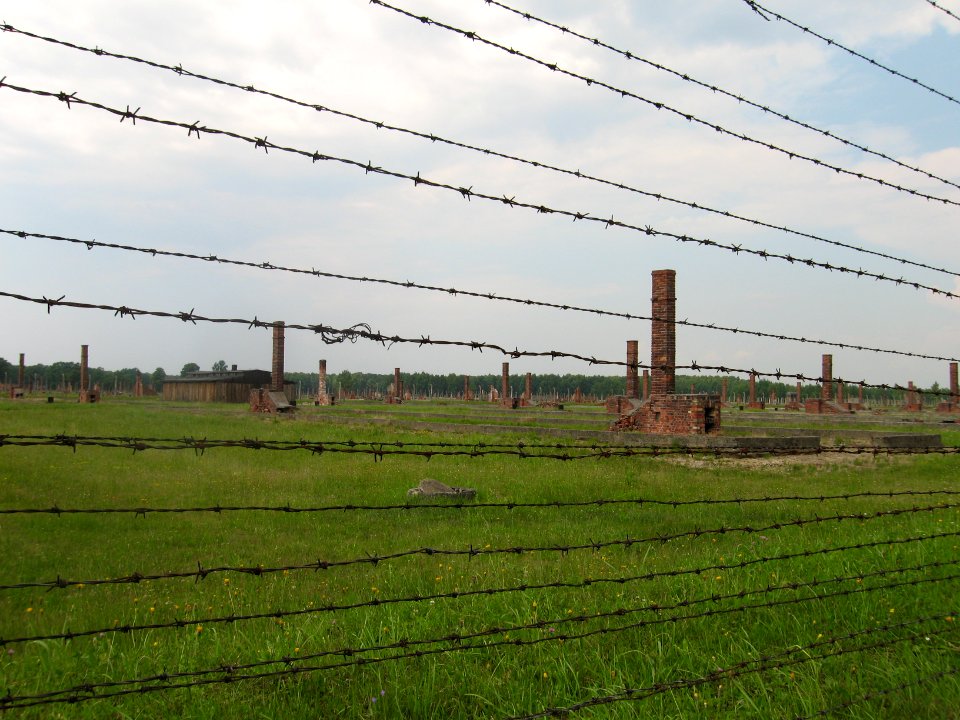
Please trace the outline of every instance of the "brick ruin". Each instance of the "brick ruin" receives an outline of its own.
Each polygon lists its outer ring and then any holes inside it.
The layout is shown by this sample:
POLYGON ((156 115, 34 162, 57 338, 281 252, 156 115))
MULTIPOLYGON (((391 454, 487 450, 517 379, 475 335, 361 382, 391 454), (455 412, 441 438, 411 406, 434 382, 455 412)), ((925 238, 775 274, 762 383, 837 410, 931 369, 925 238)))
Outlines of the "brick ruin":
POLYGON ((784 406, 784 410, 799 411, 802 405, 802 386, 799 380, 796 384, 796 389, 794 394, 788 394, 787 400, 784 406))
POLYGON ((532 373, 528 372, 525 377, 525 390, 522 399, 522 405, 528 405, 532 404, 532 373))
POLYGON ((23 389, 25 381, 25 356, 24 352, 19 354, 19 359, 18 378, 17 387, 23 389))
POLYGON ((839 395, 835 401, 832 365, 832 354, 822 354, 821 383, 821 398, 809 398, 805 400, 804 405, 805 412, 811 414, 838 414, 852 412, 851 408, 842 403, 842 388, 839 395))
POLYGON ((464 383, 463 400, 474 400, 474 395, 470 387, 470 376, 464 375, 464 383))
POLYGON ((404 390, 400 372, 400 368, 394 368, 394 380, 385 398, 385 404, 399 404, 403 402, 404 398, 404 390))
POLYGON ((638 407, 615 422, 610 429, 617 431, 636 431, 657 434, 714 434, 720 431, 721 407, 719 395, 702 394, 675 394, 676 343, 675 327, 676 309, 675 284, 675 270, 657 270, 652 272, 652 309, 650 390, 638 407))
POLYGON ((134 390, 134 397, 144 397, 144 391, 142 375, 141 371, 137 370, 136 372, 134 390))
POLYGON ((960 388, 958 388, 958 363, 952 361, 949 365, 949 389, 950 394, 948 400, 939 402, 936 408, 937 412, 960 412, 960 388))
POLYGON ((22 399, 24 395, 25 363, 25 353, 19 353, 19 363, 18 380, 16 385, 10 385, 8 389, 8 394, 10 399, 22 399))
POLYGON ((91 389, 90 385, 88 367, 88 345, 81 345, 80 374, 80 380, 79 403, 97 403, 101 398, 101 392, 98 385, 91 389))
MULTIPOLYGON (((640 385, 638 369, 639 361, 639 344, 637 340, 628 340, 626 354, 626 395, 617 395, 608 397, 605 403, 606 412, 613 414, 622 415, 630 413, 640 407, 640 385)), ((647 371, 644 369, 644 398, 646 399, 648 382, 647 371)))
POLYGON ((913 381, 908 381, 908 390, 905 397, 905 401, 902 410, 906 412, 921 412, 923 408, 922 399, 915 387, 913 381))
POLYGON ((506 408, 515 409, 520 406, 520 398, 512 397, 509 381, 509 362, 503 362, 501 370, 501 388, 499 394, 498 400, 501 406, 506 408))
POLYGON ((318 366, 318 386, 317 395, 315 401, 315 405, 320 406, 329 406, 334 404, 334 399, 329 393, 327 387, 327 367, 325 359, 320 359, 318 366))
POLYGON ((284 391, 284 332, 285 326, 283 321, 277 321, 273 323, 271 376, 269 388, 255 388, 250 391, 250 410, 253 412, 274 414, 292 411, 294 406, 284 391))
POLYGON ((757 373, 751 372, 749 376, 748 386, 749 388, 749 399, 747 404, 747 408, 765 410, 765 403, 761 400, 757 400, 756 389, 756 385, 757 373))

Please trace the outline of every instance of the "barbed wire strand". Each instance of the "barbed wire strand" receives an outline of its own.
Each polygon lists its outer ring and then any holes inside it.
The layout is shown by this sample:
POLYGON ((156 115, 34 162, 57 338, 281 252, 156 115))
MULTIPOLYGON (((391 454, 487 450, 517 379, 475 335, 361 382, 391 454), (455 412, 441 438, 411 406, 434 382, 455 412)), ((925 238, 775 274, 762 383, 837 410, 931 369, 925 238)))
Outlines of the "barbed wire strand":
POLYGON ((603 48, 629 60, 639 62, 687 82, 732 99, 792 124, 821 135, 849 147, 892 163, 898 166, 960 190, 960 184, 930 172, 924 169, 899 160, 892 156, 840 136, 829 130, 825 130, 776 110, 762 103, 750 100, 741 95, 693 77, 687 73, 673 69, 629 51, 618 48, 596 37, 588 36, 568 27, 517 9, 496 0, 481 0, 489 6, 494 6, 532 22, 557 30, 564 34, 580 39, 594 46, 603 48))
MULTIPOLYGON (((339 604, 329 603, 321 606, 287 610, 278 609, 265 612, 204 617, 138 624, 127 623, 79 631, 66 630, 58 633, 17 637, 0 638, 0 647, 37 641, 60 640, 72 641, 79 638, 121 633, 126 634, 143 631, 175 629, 200 625, 233 624, 261 620, 276 620, 369 608, 443 600, 460 600, 473 597, 485 597, 542 590, 563 589, 581 589, 604 585, 624 585, 661 579, 701 575, 714 572, 740 570, 767 563, 809 558, 860 550, 927 542, 960 536, 960 532, 945 532, 935 534, 882 540, 793 552, 772 556, 763 556, 734 563, 719 563, 691 568, 653 571, 637 575, 613 577, 587 578, 575 581, 555 581, 544 583, 524 583, 523 585, 436 593, 390 598, 377 597, 370 600, 339 604)), ((780 589, 800 589, 807 581, 783 584, 780 589)), ((648 609, 652 611, 665 609, 660 604, 650 603, 648 609)), ((868 576, 861 573, 855 577, 862 580, 868 576)), ((947 561, 944 565, 955 564, 960 561, 947 561)))
MULTIPOLYGON (((739 374, 773 378, 780 382, 785 379, 822 383, 824 378, 777 370, 773 372, 731 367, 699 364, 694 361, 687 365, 661 366, 610 360, 555 350, 543 351, 513 350, 491 343, 475 341, 439 340, 423 335, 418 338, 407 338, 396 335, 390 336, 372 330, 369 325, 362 323, 343 329, 320 324, 285 323, 285 329, 309 331, 319 335, 324 343, 333 344, 364 339, 377 342, 388 348, 394 344, 409 344, 468 348, 472 350, 493 350, 511 358, 532 357, 566 358, 579 360, 594 365, 604 365, 669 370, 715 371, 724 374, 739 374)), ((69 301, 62 295, 58 298, 37 298, 0 290, 0 296, 46 306, 48 315, 53 307, 67 307, 80 309, 109 311, 122 318, 144 316, 179 320, 186 323, 207 322, 217 324, 234 324, 245 325, 249 328, 274 328, 274 323, 259 320, 256 316, 252 319, 206 317, 195 313, 195 310, 174 312, 138 309, 132 307, 69 301)), ((864 380, 854 381, 835 376, 828 381, 844 385, 915 393, 916 395, 953 396, 949 390, 921 389, 886 383, 869 383, 864 380)))
MULTIPOLYGON (((268 154, 271 149, 307 158, 314 162, 329 161, 364 170, 365 174, 376 174, 412 181, 416 187, 423 185, 456 193, 468 201, 475 198, 533 211, 539 214, 552 214, 601 225, 605 228, 615 227, 642 234, 648 237, 663 237, 679 242, 724 250, 737 255, 754 256, 766 260, 773 259, 812 268, 849 274, 858 278, 871 279, 922 290, 951 299, 959 299, 960 295, 919 282, 885 275, 860 268, 855 269, 827 262, 764 250, 746 247, 741 244, 725 243, 705 238, 698 238, 616 220, 613 216, 607 219, 582 212, 550 207, 545 205, 522 201, 505 194, 497 196, 473 190, 473 186, 457 186, 425 178, 418 172, 414 175, 376 166, 370 161, 364 162, 275 143, 264 137, 247 136, 237 132, 201 126, 199 120, 193 123, 155 118, 130 109, 122 110, 79 98, 76 93, 56 92, 28 88, 8 83, 5 76, 0 79, 0 89, 5 88, 21 93, 58 100, 70 107, 77 105, 99 110, 126 119, 186 129, 189 135, 206 134, 225 137, 245 142, 268 154)), ((960 202, 941 199, 945 203, 960 206, 960 202)))
POLYGON ((295 443, 253 439, 231 440, 212 440, 188 438, 172 438, 166 441, 147 442, 132 438, 120 439, 90 439, 80 436, 54 435, 21 439, 15 435, 0 435, 0 447, 65 447, 75 451, 79 447, 91 447, 129 450, 135 453, 149 450, 172 451, 194 451, 198 456, 210 449, 234 448, 288 452, 306 451, 314 455, 339 454, 370 455, 375 462, 391 456, 411 456, 430 460, 435 457, 460 457, 477 458, 499 456, 567 461, 620 458, 655 458, 679 455, 738 459, 769 456, 827 455, 832 454, 865 456, 959 455, 960 447, 923 445, 918 447, 887 445, 840 445, 805 447, 784 446, 776 447, 681 445, 640 444, 614 449, 569 448, 580 452, 531 452, 528 447, 449 450, 436 449, 420 450, 398 448, 326 446, 303 441, 295 443))
MULTIPOLYGON (((242 674, 235 673, 235 665, 223 665, 209 671, 191 671, 195 673, 222 673, 224 677, 195 679, 173 684, 170 679, 184 677, 188 673, 165 673, 147 678, 82 684, 69 689, 31 695, 14 696, 9 689, 6 696, 0 699, 0 710, 66 702, 72 703, 119 696, 257 679, 282 677, 313 672, 363 666, 407 659, 420 658, 469 650, 487 650, 497 647, 517 647, 537 645, 546 642, 560 642, 598 636, 660 624, 718 616, 754 609, 752 605, 737 608, 713 609, 701 613, 642 621, 612 628, 607 627, 574 634, 557 633, 544 637, 528 639, 516 638, 478 644, 456 643, 448 647, 421 649, 385 657, 361 658, 354 657, 343 662, 314 666, 299 665, 297 657, 286 657, 279 660, 288 666, 280 670, 242 674), (106 693, 97 692, 101 688, 136 685, 140 686, 106 693), (161 683, 147 685, 142 683, 161 683)), ((952 617, 941 615, 872 628, 790 649, 778 655, 787 657, 816 648, 836 644, 841 641, 952 617)), ((914 580, 874 587, 850 589, 808 598, 794 598, 758 605, 764 607, 795 604, 833 597, 846 596, 909 585, 913 586, 938 581, 932 578, 914 580)), ((887 647, 898 642, 955 632, 955 627, 948 627, 873 645, 863 649, 887 647)), ((746 662, 744 666, 766 660, 762 657, 746 662)), ((807 657, 798 662, 808 662, 817 657, 807 657)), ((732 677, 733 670, 727 669, 725 677, 732 677)), ((853 651, 841 649, 836 654, 853 651)))
MULTIPOLYGON (((372 646, 341 648, 297 655, 293 657, 273 658, 229 665, 231 673, 281 664, 288 666, 334 656, 354 658, 362 654, 442 644, 460 646, 439 648, 429 654, 435 654, 481 648, 486 649, 489 645, 462 645, 467 641, 532 630, 541 630, 567 624, 583 625, 596 620, 617 619, 640 613, 683 609, 706 603, 714 604, 731 599, 740 599, 756 594, 770 594, 783 590, 809 590, 818 586, 895 574, 902 570, 891 570, 862 577, 854 576, 802 583, 791 583, 781 587, 770 587, 721 595, 716 594, 678 602, 674 604, 625 608, 582 615, 535 621, 527 624, 491 627, 473 632, 457 632, 436 638, 404 639, 372 646)), ((818 595, 768 601, 718 610, 632 622, 626 625, 605 628, 599 633, 595 631, 565 635, 563 640, 580 639, 599 634, 615 633, 689 620, 693 620, 729 614, 737 614, 751 610, 800 604, 837 597, 865 594, 877 591, 959 579, 960 574, 944 577, 902 581, 878 586, 864 586, 818 595)), ((107 681, 97 684, 100 688, 119 687, 171 679, 202 677, 225 672, 221 667, 178 672, 127 680, 107 681)), ((47 692, 28 698, 51 697, 73 693, 79 689, 75 686, 64 690, 47 692)), ((354 663, 327 665, 321 669, 348 666, 354 663)), ((920 567, 902 569, 911 572, 925 567, 920 567)), ((411 654, 388 659, 406 659, 411 654)))
POLYGON ((938 196, 932 195, 866 174, 835 165, 815 157, 802 154, 727 128, 659 101, 561 67, 556 63, 552 63, 488 39, 475 32, 462 29, 430 18, 424 15, 419 15, 390 4, 384 0, 368 0, 372 4, 387 9, 430 26, 449 31, 466 38, 528 61, 557 73, 582 81, 589 87, 597 87, 613 93, 621 97, 636 100, 656 109, 730 137, 785 155, 791 160, 798 159, 840 174, 866 181, 920 198, 953 205, 960 203, 938 196))
MULTIPOLYGON (((247 267, 268 271, 277 271, 350 281, 375 283, 404 288, 410 288, 442 293, 452 296, 462 296, 577 312, 635 320, 657 321, 662 318, 631 313, 605 310, 502 295, 489 292, 473 291, 410 282, 334 273, 315 269, 297 268, 266 262, 259 262, 231 259, 216 255, 205 255, 103 242, 92 239, 84 239, 0 228, 0 233, 18 237, 22 239, 31 238, 45 239, 84 246, 89 250, 96 248, 106 248, 141 253, 154 257, 162 256, 247 267)), ((960 358, 935 355, 794 336, 693 321, 685 319, 672 319, 676 325, 803 343, 950 362, 960 362, 960 358)))
POLYGON ((697 678, 655 683, 647 687, 630 688, 614 694, 595 697, 568 707, 554 707, 537 713, 511 718, 511 720, 535 720, 539 718, 565 716, 587 708, 630 700, 641 700, 670 691, 702 686, 727 679, 732 679, 777 669, 792 667, 827 658, 872 650, 885 649, 900 643, 956 632, 956 627, 944 628, 856 647, 852 649, 841 647, 833 651, 816 655, 806 655, 798 659, 791 658, 799 652, 807 653, 812 649, 836 644, 851 637, 897 629, 901 624, 883 626, 884 630, 872 628, 845 636, 817 642, 801 648, 791 648, 779 654, 746 660, 697 678), (782 657, 791 659, 778 660, 782 657))
POLYGON ((942 6, 933 0, 925 0, 928 4, 950 16, 956 20, 960 21, 960 16, 959 16, 948 9, 942 6))
POLYGON ((493 157, 497 157, 514 162, 619 189, 625 191, 754 225, 831 245, 948 275, 960 276, 960 271, 954 271, 829 238, 812 233, 722 210, 700 203, 673 197, 662 193, 645 190, 619 182, 543 162, 440 136, 432 132, 426 132, 405 128, 315 103, 292 98, 279 93, 233 82, 191 71, 179 64, 174 66, 139 57, 111 52, 98 47, 90 48, 54 38, 35 34, 6 24, 0 24, 0 29, 98 56, 130 61, 173 73, 180 77, 187 77, 267 97, 307 109, 327 113, 391 132, 395 132, 493 157))
POLYGON ((320 560, 270 567, 262 565, 250 566, 225 566, 205 567, 198 561, 196 570, 169 571, 154 573, 142 573, 138 571, 116 577, 79 580, 64 579, 59 573, 55 580, 0 584, 0 591, 40 588, 55 589, 109 585, 138 584, 145 581, 191 579, 197 582, 215 574, 233 573, 257 576, 304 570, 316 571, 356 565, 374 565, 398 559, 417 556, 468 557, 527 554, 532 553, 569 553, 589 550, 594 552, 612 547, 631 548, 636 545, 661 544, 679 539, 691 539, 732 533, 755 534, 794 527, 856 520, 861 522, 920 513, 929 513, 959 508, 960 503, 941 503, 932 505, 883 510, 872 513, 840 513, 827 516, 778 521, 764 526, 723 526, 707 529, 698 528, 672 533, 661 533, 648 537, 619 539, 568 545, 519 546, 499 548, 477 548, 471 545, 467 549, 453 548, 418 548, 382 554, 368 552, 365 556, 341 560, 320 560))
POLYGON ((743 0, 754 12, 767 21, 772 17, 789 25, 802 32, 818 39, 830 46, 838 49, 867 62, 877 68, 907 81, 936 95, 954 104, 960 105, 960 100, 882 63, 845 46, 837 41, 825 36, 762 5, 754 0, 743 0))
POLYGON ((91 514, 129 514, 144 518, 149 514, 221 513, 236 512, 274 512, 291 514, 337 512, 376 512, 448 509, 461 511, 488 509, 561 509, 628 505, 676 508, 690 506, 736 505, 783 502, 820 502, 869 498, 874 499, 943 495, 954 496, 960 495, 960 491, 936 489, 932 490, 910 490, 879 492, 871 491, 829 495, 786 495, 716 499, 708 498, 698 499, 604 498, 592 500, 527 502, 517 501, 493 502, 477 502, 433 505, 415 502, 411 503, 379 505, 346 504, 318 506, 266 505, 235 505, 218 503, 212 506, 162 507, 143 506, 106 508, 74 508, 57 506, 24 508, 0 508, 0 515, 45 514, 57 516, 91 514))

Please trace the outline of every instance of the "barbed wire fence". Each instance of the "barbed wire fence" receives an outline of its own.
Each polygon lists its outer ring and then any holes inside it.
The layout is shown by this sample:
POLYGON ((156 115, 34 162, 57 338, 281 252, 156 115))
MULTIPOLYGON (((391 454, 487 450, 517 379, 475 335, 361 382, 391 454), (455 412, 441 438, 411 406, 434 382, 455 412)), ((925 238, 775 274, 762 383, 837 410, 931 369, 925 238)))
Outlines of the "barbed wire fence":
MULTIPOLYGON (((487 511, 552 511, 563 524, 567 512, 627 507, 633 510, 721 506, 734 509, 783 503, 850 503, 865 500, 895 504, 880 509, 795 515, 768 522, 724 524, 578 542, 400 548, 349 557, 326 556, 284 564, 219 564, 197 560, 196 569, 144 569, 74 579, 66 568, 52 579, 24 579, 0 584, 0 594, 65 591, 91 593, 117 586, 191 582, 199 586, 212 576, 255 578, 259 582, 292 574, 332 574, 345 568, 370 570, 427 559, 458 558, 470 563, 490 558, 569 557, 737 536, 753 538, 784 537, 805 549, 691 566, 668 565, 647 572, 461 589, 244 613, 186 615, 158 622, 128 622, 52 632, 27 632, 0 638, 2 648, 178 631, 206 625, 240 627, 259 621, 277 621, 399 606, 422 607, 441 601, 453 604, 499 597, 628 586, 811 560, 791 581, 759 583, 748 575, 736 591, 688 593, 678 584, 680 599, 621 603, 609 609, 460 629, 384 642, 337 645, 322 650, 243 661, 228 660, 196 669, 153 672, 73 683, 67 679, 45 690, 9 689, 0 698, 0 710, 14 710, 324 673, 462 654, 521 653, 525 648, 586 642, 593 638, 633 636, 650 628, 671 627, 853 599, 885 598, 899 591, 916 600, 915 616, 900 622, 884 622, 808 642, 758 650, 754 655, 695 676, 631 685, 568 705, 549 707, 517 718, 559 717, 618 702, 634 702, 759 675, 776 679, 778 672, 839 658, 883 653, 899 646, 934 648, 947 659, 958 638, 955 618, 960 608, 936 600, 925 606, 919 600, 931 586, 946 596, 955 596, 956 571, 956 531, 910 530, 913 519, 930 515, 956 523, 959 491, 948 488, 805 495, 677 498, 597 498, 577 501, 305 506, 232 503, 186 506, 28 506, 0 508, 0 516, 63 524, 78 516, 134 515, 133 520, 191 514, 275 513, 279 515, 443 512, 469 514, 487 511), (830 576, 815 573, 817 559, 843 555, 858 571, 830 576), (832 531, 853 526, 875 528, 886 536, 834 542, 832 531), (864 551, 873 551, 888 564, 864 563, 864 551), (894 551, 917 548, 922 563, 894 551)), ((813 449, 706 448, 690 445, 655 446, 546 443, 489 443, 223 438, 93 436, 64 434, 0 434, 0 455, 53 447, 101 453, 172 451, 195 453, 253 451, 299 452, 325 458, 356 455, 418 459, 507 457, 525 461, 618 460, 676 456, 749 457, 805 454, 955 456, 956 447, 823 446, 813 449)), ((211 134, 246 141, 257 149, 286 151, 316 160, 334 161, 475 198, 674 239, 912 287, 955 299, 954 293, 901 278, 668 233, 583 213, 536 205, 384 169, 365 163, 275 144, 263 138, 174 121, 110 107, 69 94, 14 86, 2 79, 0 87, 101 110, 127 119, 178 127, 192 135, 211 134)), ((631 365, 560 350, 531 351, 484 342, 405 337, 377 332, 364 323, 347 328, 291 323, 285 327, 315 333, 327 344, 366 340, 388 346, 399 343, 495 351, 509 357, 571 358, 593 365, 631 365)), ((2 229, 2 233, 132 251, 399 286, 634 319, 655 318, 405 282, 368 278, 2 229)), ((153 317, 179 320, 186 324, 217 323, 266 328, 274 325, 256 319, 206 317, 194 312, 159 311, 1 292, 2 297, 45 306, 108 311, 121 318, 153 317)), ((941 666, 921 677, 869 692, 813 712, 812 718, 955 677, 960 668, 941 666)), ((822 341, 681 321, 698 327, 929 359, 955 360, 934 355, 822 341)), ((823 378, 796 373, 692 364, 670 368, 823 382, 823 378)), ((649 100, 636 97, 711 128, 844 174, 848 171, 736 133, 649 100)), ((930 200, 959 204, 856 173, 857 177, 930 200)), ((902 385, 832 379, 849 385, 907 391, 902 385)), ((475 34, 417 16, 419 20, 489 43, 475 34)), ((908 388, 920 394, 944 396, 950 392, 908 388)), ((585 82, 625 93, 590 77, 585 82)), ((947 273, 951 271, 884 256, 947 273)), ((757 13, 770 11, 746 0, 757 13)), ((410 14, 376 0, 374 4, 410 14)), ((522 57, 561 71, 528 55, 522 57)))

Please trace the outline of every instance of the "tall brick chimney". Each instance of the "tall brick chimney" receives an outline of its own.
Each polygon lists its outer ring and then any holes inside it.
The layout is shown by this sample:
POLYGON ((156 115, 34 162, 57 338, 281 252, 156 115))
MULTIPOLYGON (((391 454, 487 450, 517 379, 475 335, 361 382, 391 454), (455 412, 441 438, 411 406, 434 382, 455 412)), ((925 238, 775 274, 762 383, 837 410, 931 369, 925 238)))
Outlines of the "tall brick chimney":
POLYGON ((952 361, 949 365, 950 400, 951 403, 957 404, 960 400, 960 388, 958 388, 958 363, 952 361))
POLYGON ((501 396, 501 401, 505 401, 510 397, 509 378, 509 362, 502 362, 502 369, 501 396))
POLYGON ((626 392, 626 397, 632 399, 639 399, 639 373, 637 365, 639 356, 638 344, 638 340, 627 340, 627 349, 626 392))
POLYGON ((756 373, 751 372, 749 376, 748 386, 749 388, 749 404, 754 404, 757 402, 756 397, 756 373))
POLYGON ((400 375, 400 368, 394 368, 394 381, 393 385, 394 389, 393 393, 395 398, 398 398, 402 400, 402 383, 400 375))
POLYGON ((463 399, 468 400, 472 399, 470 389, 470 376, 464 375, 464 382, 463 399))
POLYGON ((320 359, 318 367, 318 399, 324 401, 327 397, 327 367, 325 359, 320 359))
POLYGON ((529 403, 532 399, 532 374, 528 372, 525 378, 525 388, 524 399, 529 403))
POLYGON ((20 352, 19 356, 18 387, 23 389, 25 380, 25 354, 20 352))
POLYGON ((275 392, 282 392, 284 388, 284 321, 276 321, 273 325, 272 369, 271 384, 271 390, 275 392))
POLYGON ((89 388, 88 365, 88 345, 81 345, 80 374, 80 392, 85 393, 89 388))
POLYGON ((833 400, 832 365, 832 354, 822 354, 822 373, 821 371, 822 380, 821 399, 828 402, 833 400))
POLYGON ((652 271, 652 314, 653 318, 651 336, 651 394, 673 394, 675 390, 675 374, 676 356, 675 323, 676 308, 675 285, 676 271, 668 269, 652 271))
POLYGON ((645 368, 642 372, 642 400, 646 402, 649 398, 649 371, 645 368))

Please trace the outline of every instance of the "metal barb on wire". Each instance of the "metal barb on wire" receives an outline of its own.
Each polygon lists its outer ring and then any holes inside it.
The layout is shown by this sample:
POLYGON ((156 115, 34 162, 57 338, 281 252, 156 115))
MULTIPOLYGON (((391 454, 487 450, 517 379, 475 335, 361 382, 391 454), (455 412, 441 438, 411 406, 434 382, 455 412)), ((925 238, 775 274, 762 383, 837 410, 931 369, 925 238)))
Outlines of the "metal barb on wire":
MULTIPOLYGON (((901 161, 889 154, 872 149, 860 143, 844 138, 829 130, 825 130, 776 110, 762 103, 751 100, 741 95, 693 77, 687 73, 676 70, 628 51, 620 49, 596 37, 591 37, 543 18, 516 9, 498 0, 483 0, 487 5, 497 7, 536 23, 549 27, 587 42, 596 47, 600 47, 633 61, 639 62, 715 93, 732 99, 792 124, 836 141, 848 147, 853 148, 957 189, 960 189, 960 183, 935 174, 916 166, 901 161)), ((744 0, 754 11, 766 20, 771 20, 762 13, 752 0, 744 0)), ((862 179, 862 173, 856 173, 862 179)))
POLYGON ((424 23, 480 42, 495 49, 505 52, 564 75, 583 82, 590 87, 598 87, 623 97, 638 101, 674 116, 715 131, 723 135, 796 159, 845 175, 920 198, 960 206, 960 202, 939 196, 935 196, 863 173, 832 164, 822 159, 789 150, 777 145, 725 127, 659 101, 561 67, 478 35, 440 21, 414 15, 408 11, 382 0, 370 0, 370 3, 424 23))
MULTIPOLYGON (((913 266, 960 277, 960 272, 949 270, 828 238, 822 236, 712 207, 699 203, 681 199, 627 185, 623 183, 583 173, 579 169, 573 170, 467 143, 441 137, 432 132, 424 132, 392 125, 352 113, 289 97, 276 92, 261 89, 186 70, 180 65, 172 66, 144 58, 94 49, 52 37, 44 36, 8 26, 8 30, 30 38, 97 55, 136 63, 246 92, 258 94, 277 100, 319 112, 326 112, 358 122, 423 139, 433 143, 437 142, 489 156, 496 157, 593 182, 717 215, 843 248, 913 266)), ((332 159, 316 151, 309 155, 313 162, 332 159)), ((588 216, 577 211, 572 217, 573 221, 584 219, 588 216)), ((624 50, 624 56, 632 59, 632 54, 624 50)), ((507 204, 512 201, 505 196, 501 200, 507 204)), ((734 96, 741 102, 740 96, 734 96)))
MULTIPOLYGON (((587 221, 652 236, 668 238, 681 243, 707 246, 740 254, 787 261, 788 255, 710 240, 706 240, 672 232, 626 222, 591 214, 583 218, 587 221)), ((139 119, 144 122, 188 129, 188 134, 194 132, 221 136, 256 145, 258 138, 231 131, 207 127, 197 127, 197 123, 190 125, 180 121, 160 119, 140 114, 139 119)), ((826 270, 833 270, 859 278, 869 278, 901 285, 905 282, 902 278, 893 278, 883 274, 852 269, 809 258, 803 259, 791 257, 789 262, 798 261, 811 268, 826 270)), ((407 173, 375 167, 370 162, 364 163, 356 160, 330 155, 325 160, 342 164, 399 179, 413 180, 414 176, 407 173)), ((937 287, 917 282, 909 282, 906 286, 952 299, 960 299, 960 295, 937 287)), ((72 103, 120 116, 126 111, 94 102, 72 97, 72 103)), ((18 92, 53 98, 57 97, 57 93, 8 84, 2 87, 18 92)), ((463 187, 437 181, 429 181, 421 177, 420 184, 461 194, 463 187)), ((270 148, 312 159, 315 152, 271 143, 270 148)), ((471 190, 469 198, 479 198, 493 202, 506 202, 506 197, 471 190)), ((509 198, 510 207, 519 207, 540 213, 542 205, 529 202, 523 202, 509 198)), ((577 217, 581 213, 568 209, 548 208, 549 212, 569 217, 577 217)), ((960 202, 949 201, 941 198, 944 202, 960 206, 960 202)))

